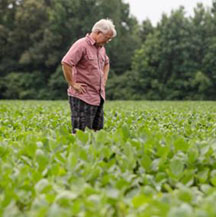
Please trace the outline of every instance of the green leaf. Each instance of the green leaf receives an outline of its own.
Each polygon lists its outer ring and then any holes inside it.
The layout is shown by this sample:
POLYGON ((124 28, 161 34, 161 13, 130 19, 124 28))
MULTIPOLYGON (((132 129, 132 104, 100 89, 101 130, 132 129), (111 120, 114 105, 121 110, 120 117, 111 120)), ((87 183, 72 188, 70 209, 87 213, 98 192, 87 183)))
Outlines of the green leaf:
POLYGON ((52 189, 52 187, 48 180, 46 179, 41 179, 40 181, 36 183, 35 187, 35 191, 39 193, 45 193, 52 189))
POLYGON ((216 188, 216 176, 215 176, 211 178, 211 182, 216 188))
POLYGON ((56 197, 55 202, 61 206, 68 206, 72 204, 71 202, 78 197, 78 194, 75 193, 70 191, 63 191, 59 193, 56 197))
POLYGON ((170 162, 169 167, 171 171, 174 176, 179 177, 182 175, 184 168, 184 164, 181 159, 176 158, 174 157, 170 162))
POLYGON ((187 203, 191 203, 193 199, 193 195, 192 191, 186 188, 182 188, 184 189, 180 189, 178 192, 178 198, 182 201, 186 202, 187 203))
POLYGON ((69 170, 73 170, 76 166, 78 162, 78 157, 75 153, 71 152, 68 157, 68 165, 69 169, 68 167, 69 170))
POLYGON ((80 140, 81 141, 83 145, 87 144, 89 139, 89 132, 84 132, 80 130, 77 130, 76 135, 79 141, 80 140))
POLYGON ((139 208, 139 207, 148 203, 151 201, 151 197, 147 196, 142 194, 143 195, 138 195, 133 198, 132 203, 135 208, 139 208))
POLYGON ((188 155, 187 153, 188 157, 188 163, 192 164, 196 161, 198 160, 199 155, 198 148, 197 150, 196 146, 194 146, 188 150, 188 155))
POLYGON ((142 158, 140 164, 141 162, 141 166, 146 170, 149 171, 151 169, 152 161, 150 157, 146 154, 143 154, 142 158))
POLYGON ((181 151, 182 151, 186 152, 189 148, 190 147, 188 143, 186 142, 184 138, 179 138, 174 141, 174 146, 176 150, 176 152, 181 151))
POLYGON ((209 168, 206 168, 204 169, 199 172, 198 171, 197 177, 201 183, 205 183, 207 181, 209 173, 209 168))

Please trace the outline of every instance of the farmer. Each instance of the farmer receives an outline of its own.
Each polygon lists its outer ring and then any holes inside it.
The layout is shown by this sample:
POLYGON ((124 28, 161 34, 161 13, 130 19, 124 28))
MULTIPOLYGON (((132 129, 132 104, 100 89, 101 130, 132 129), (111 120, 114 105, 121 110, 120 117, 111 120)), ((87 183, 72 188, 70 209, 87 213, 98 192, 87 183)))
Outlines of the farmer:
POLYGON ((73 44, 62 60, 62 66, 65 78, 69 85, 68 92, 70 107, 71 111, 72 133, 75 133, 77 129, 83 130, 87 127, 96 131, 102 129, 104 124, 104 119, 103 106, 105 99, 105 88, 110 66, 109 61, 104 45, 112 40, 116 35, 115 27, 111 20, 107 19, 100 19, 93 27, 91 33, 86 35, 85 37, 78 40, 73 44))

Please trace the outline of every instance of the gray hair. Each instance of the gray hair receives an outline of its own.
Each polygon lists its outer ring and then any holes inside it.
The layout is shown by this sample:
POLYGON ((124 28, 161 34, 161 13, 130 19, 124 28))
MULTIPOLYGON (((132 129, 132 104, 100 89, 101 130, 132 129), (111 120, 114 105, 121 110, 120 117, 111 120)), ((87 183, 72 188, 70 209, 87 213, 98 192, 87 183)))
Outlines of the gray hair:
POLYGON ((113 20, 107 19, 102 19, 100 20, 94 24, 93 29, 92 27, 92 32, 99 32, 99 31, 105 34, 109 33, 110 32, 114 33, 113 34, 113 38, 114 37, 118 34, 117 33, 115 29, 115 26, 112 21, 113 20))

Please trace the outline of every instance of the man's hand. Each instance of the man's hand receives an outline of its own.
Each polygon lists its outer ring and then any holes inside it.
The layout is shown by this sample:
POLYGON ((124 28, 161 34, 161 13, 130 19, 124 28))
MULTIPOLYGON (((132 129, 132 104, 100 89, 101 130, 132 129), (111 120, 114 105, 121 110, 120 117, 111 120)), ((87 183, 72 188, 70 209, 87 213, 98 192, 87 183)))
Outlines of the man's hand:
POLYGON ((108 64, 107 63, 104 67, 103 73, 104 71, 104 78, 103 76, 104 80, 104 84, 106 87, 106 81, 107 83, 108 76, 110 65, 108 64))
POLYGON ((72 88, 81 94, 86 93, 86 86, 88 85, 81 83, 73 83, 75 84, 71 85, 72 88))
POLYGON ((105 77, 104 80, 104 86, 106 86, 107 79, 105 77))

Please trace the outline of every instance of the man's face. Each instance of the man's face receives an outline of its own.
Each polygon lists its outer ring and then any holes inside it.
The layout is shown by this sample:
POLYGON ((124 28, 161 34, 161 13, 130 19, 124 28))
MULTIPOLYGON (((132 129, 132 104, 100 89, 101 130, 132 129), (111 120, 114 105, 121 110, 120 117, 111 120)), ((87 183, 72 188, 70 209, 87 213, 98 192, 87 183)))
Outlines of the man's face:
POLYGON ((111 41, 113 36, 113 33, 111 32, 105 34, 101 32, 98 32, 97 36, 96 43, 98 46, 103 46, 107 43, 111 41))

